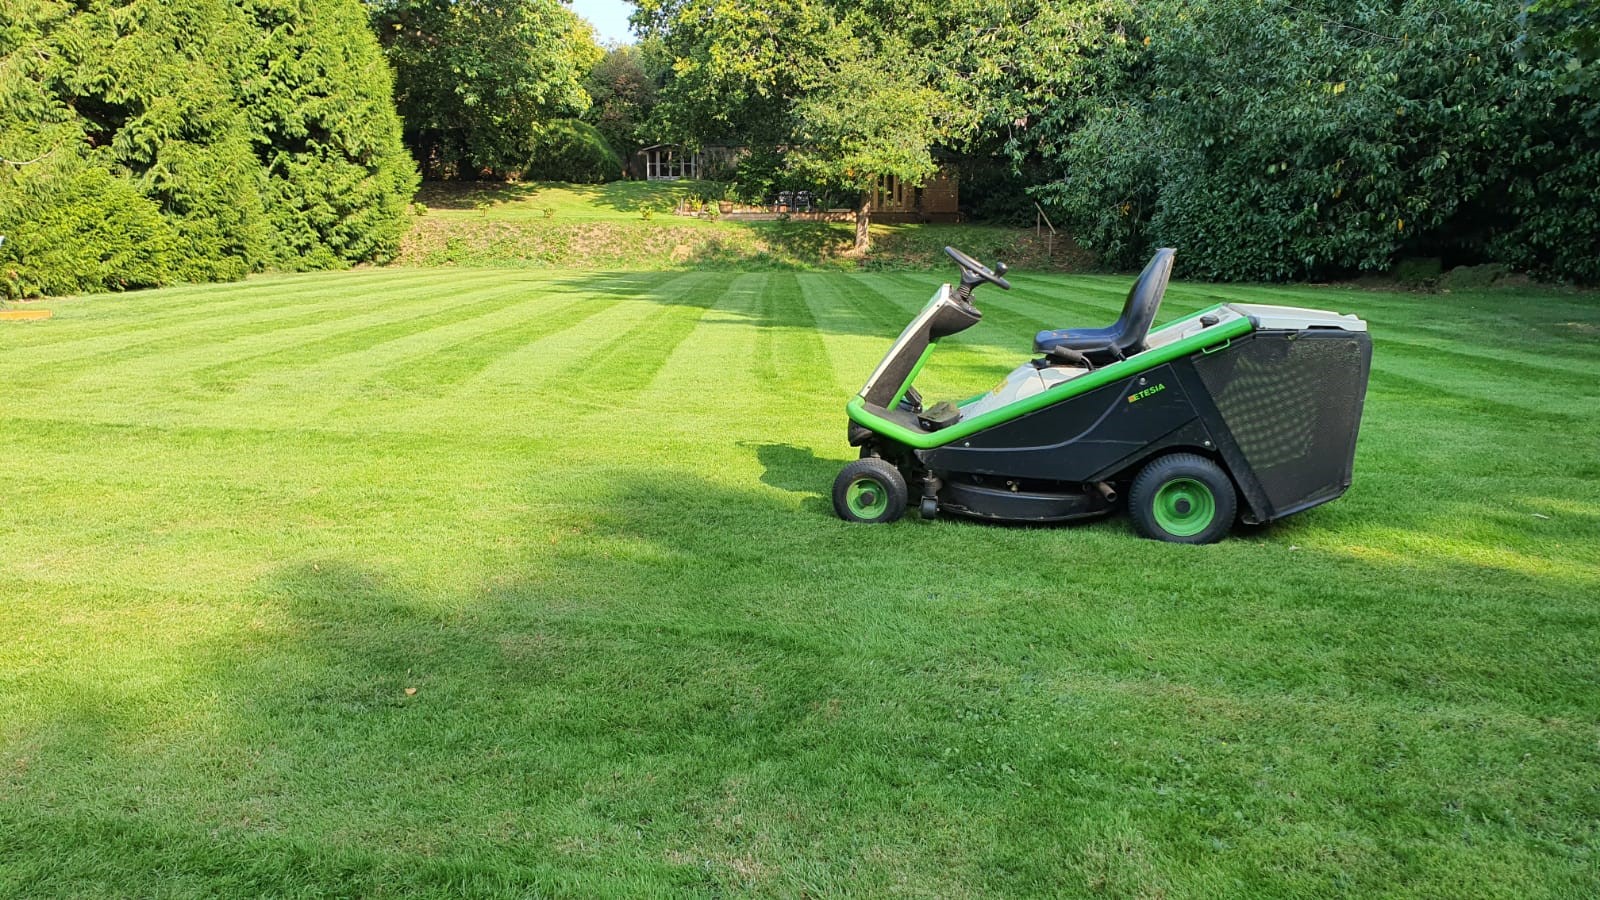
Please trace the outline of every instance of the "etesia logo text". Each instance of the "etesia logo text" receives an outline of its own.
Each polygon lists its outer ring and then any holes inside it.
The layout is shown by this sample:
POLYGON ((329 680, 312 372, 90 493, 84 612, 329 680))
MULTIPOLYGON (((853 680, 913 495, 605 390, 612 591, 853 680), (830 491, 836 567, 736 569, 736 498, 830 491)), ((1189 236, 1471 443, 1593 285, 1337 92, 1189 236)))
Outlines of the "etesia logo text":
POLYGON ((1159 383, 1155 385, 1128 397, 1128 402, 1132 403, 1162 391, 1166 389, 1164 383, 1159 383))

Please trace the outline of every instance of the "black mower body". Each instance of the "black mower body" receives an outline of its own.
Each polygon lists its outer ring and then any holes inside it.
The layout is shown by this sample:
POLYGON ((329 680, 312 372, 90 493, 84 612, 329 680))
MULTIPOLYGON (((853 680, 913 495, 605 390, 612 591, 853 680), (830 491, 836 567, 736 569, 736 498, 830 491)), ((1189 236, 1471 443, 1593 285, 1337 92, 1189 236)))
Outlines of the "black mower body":
POLYGON ((895 466, 903 476, 910 502, 929 516, 941 511, 988 520, 1041 523, 1106 514, 1140 471, 1167 454, 1197 455, 1223 471, 1236 492, 1239 519, 1254 524, 1270 522, 1342 496, 1352 482, 1354 456, 1371 362, 1371 344, 1365 323, 1353 316, 1283 307, 1225 303, 1149 330, 1171 266, 1171 250, 1160 252, 1132 289, 1122 317, 1112 328, 1039 333, 1034 348, 1045 356, 1019 367, 991 394, 925 411, 911 383, 939 340, 977 323, 981 316, 965 294, 945 288, 914 318, 848 410, 850 444, 895 466))
MULTIPOLYGON (((884 447, 891 456, 911 457, 922 468, 942 476, 941 507, 970 516, 1011 521, 1061 521, 1103 513, 1112 506, 1107 494, 1092 485, 1122 482, 1154 456, 1181 450, 1212 456, 1230 473, 1243 501, 1241 518, 1248 523, 1266 523, 1339 497, 1351 485, 1355 449, 1371 356, 1370 338, 1364 331, 1260 331, 1231 341, 1224 349, 1172 361, 936 448, 884 447)), ((915 422, 915 416, 902 409, 899 417, 915 422)))

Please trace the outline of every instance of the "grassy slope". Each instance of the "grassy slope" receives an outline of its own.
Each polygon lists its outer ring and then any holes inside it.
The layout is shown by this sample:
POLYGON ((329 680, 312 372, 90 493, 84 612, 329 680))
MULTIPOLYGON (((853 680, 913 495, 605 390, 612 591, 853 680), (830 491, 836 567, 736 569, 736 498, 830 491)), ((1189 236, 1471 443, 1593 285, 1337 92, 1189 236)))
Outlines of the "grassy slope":
MULTIPOLYGON (((1487 294, 1426 297, 1329 290, 1175 287, 1166 316, 1227 296, 1332 307, 1366 314, 1376 333, 1376 368, 1353 489, 1346 498, 1273 528, 1200 549, 1138 541, 1122 518, 1070 529, 1005 529, 946 521, 852 528, 831 518, 824 491, 847 455, 841 407, 934 280, 902 275, 365 270, 56 303, 52 322, 0 328, 0 635, 0 893, 104 896, 265 893, 634 895, 671 890, 809 894, 1214 896, 1365 893, 1591 896, 1599 891, 1600 462, 1596 462, 1600 313, 1592 296, 1487 294)), ((991 314, 929 367, 930 395, 982 388, 1019 357, 1035 327, 1110 319, 1124 279, 1020 277, 1018 291, 982 297, 991 314)))
POLYGON ((1052 258, 1027 230, 971 225, 873 225, 875 251, 863 261, 845 255, 854 242, 852 223, 757 222, 713 221, 670 214, 678 200, 704 190, 700 182, 674 182, 617 182, 605 185, 533 184, 529 185, 429 183, 417 198, 427 208, 404 242, 398 262, 412 265, 509 266, 543 269, 787 269, 921 269, 944 264, 941 247, 952 243, 984 259, 1002 257, 1015 266, 1032 270, 1083 268, 1086 258, 1075 248, 1059 247, 1052 258), (640 211, 647 208, 653 212, 647 220, 640 211))
POLYGON ((621 222, 641 222, 640 209, 648 207, 658 213, 667 213, 682 199, 694 197, 708 188, 704 182, 686 181, 665 182, 620 181, 599 185, 584 185, 555 182, 534 182, 519 184, 430 182, 422 187, 416 200, 428 207, 429 214, 443 218, 469 221, 487 216, 497 221, 539 223, 549 219, 621 222))

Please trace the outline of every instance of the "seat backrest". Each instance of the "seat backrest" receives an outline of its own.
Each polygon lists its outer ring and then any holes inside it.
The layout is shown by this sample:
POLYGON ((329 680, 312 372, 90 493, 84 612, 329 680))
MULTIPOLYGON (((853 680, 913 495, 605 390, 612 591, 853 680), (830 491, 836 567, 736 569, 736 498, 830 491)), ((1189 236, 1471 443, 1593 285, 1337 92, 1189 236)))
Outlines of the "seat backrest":
POLYGON ((1141 352, 1145 349, 1145 340, 1155 318, 1169 281, 1175 255, 1174 248, 1160 248, 1144 268, 1130 290, 1120 317, 1112 328, 1115 346, 1125 356, 1141 352))

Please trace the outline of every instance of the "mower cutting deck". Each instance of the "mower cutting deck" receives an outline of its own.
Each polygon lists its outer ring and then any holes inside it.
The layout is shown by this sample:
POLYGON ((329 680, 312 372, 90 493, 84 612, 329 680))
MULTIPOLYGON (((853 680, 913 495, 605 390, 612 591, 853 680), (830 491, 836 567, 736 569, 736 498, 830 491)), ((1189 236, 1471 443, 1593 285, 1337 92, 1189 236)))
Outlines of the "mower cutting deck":
POLYGON ((959 404, 944 402, 925 408, 912 383, 939 341, 975 325, 982 317, 970 298, 984 282, 1008 289, 1003 264, 994 272, 957 250, 945 248, 963 270, 959 287, 943 286, 908 325, 858 395, 847 404, 849 442, 861 449, 861 459, 846 466, 834 483, 834 506, 841 518, 863 522, 893 522, 914 501, 926 519, 943 512, 998 522, 1058 522, 1106 514, 1124 497, 1135 525, 1147 537, 1183 543, 1208 543, 1224 536, 1237 518, 1249 523, 1267 523, 1337 498, 1348 488, 1370 365, 1370 339, 1360 318, 1317 310, 1250 304, 1221 304, 1150 330, 1173 267, 1174 250, 1160 249, 1135 282, 1117 323, 1105 328, 1040 332, 1033 343, 1039 357, 1022 364, 989 393, 959 404))

